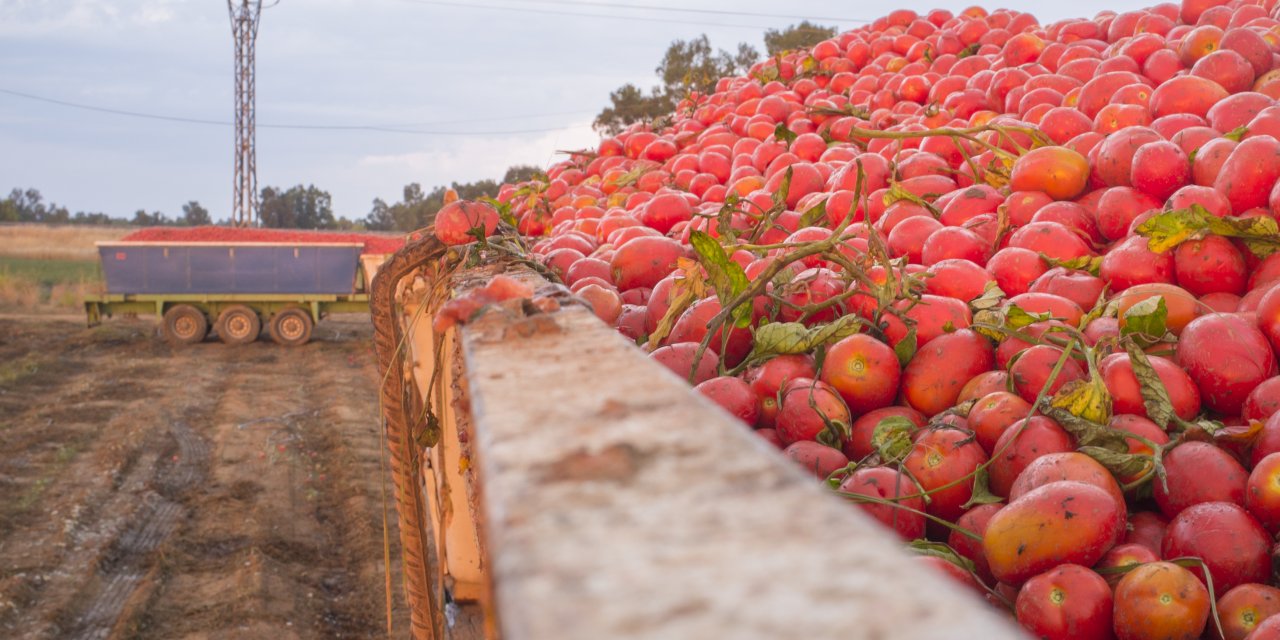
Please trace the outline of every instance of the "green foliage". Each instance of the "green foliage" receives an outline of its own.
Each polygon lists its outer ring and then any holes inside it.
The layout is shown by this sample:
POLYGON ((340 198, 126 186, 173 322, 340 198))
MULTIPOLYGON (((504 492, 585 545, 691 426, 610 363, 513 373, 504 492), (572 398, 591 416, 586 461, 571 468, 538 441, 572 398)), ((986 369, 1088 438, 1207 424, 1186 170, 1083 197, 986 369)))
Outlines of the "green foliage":
POLYGON ((312 185, 297 185, 285 191, 275 187, 264 187, 261 192, 259 207, 259 218, 261 226, 271 228, 324 229, 336 229, 337 223, 332 210, 330 194, 312 185))
POLYGON ((408 232, 428 226, 432 223, 437 212, 443 207, 446 191, 452 188, 462 200, 479 200, 485 197, 495 197, 502 183, 518 183, 544 176, 542 170, 533 165, 516 165, 507 169, 500 183, 490 179, 466 183, 453 182, 448 186, 438 186, 424 193, 419 183, 411 183, 404 188, 401 201, 390 205, 380 198, 374 200, 371 211, 361 222, 365 228, 372 230, 408 232))
POLYGON ((206 209, 196 201, 192 200, 182 206, 183 216, 180 220, 182 224, 186 226, 199 226, 212 224, 211 218, 207 209, 206 209))
POLYGON ((782 30, 771 29, 766 31, 764 35, 764 40, 768 57, 773 57, 790 50, 807 49, 826 39, 833 37, 836 33, 836 28, 815 24, 806 20, 782 30))
POLYGON ((693 92, 710 93, 720 78, 744 73, 759 58, 759 53, 748 44, 740 43, 734 52, 713 49, 706 34, 693 39, 672 41, 655 71, 662 83, 647 91, 629 83, 610 93, 610 104, 596 118, 593 125, 597 131, 611 135, 636 122, 655 120, 670 114, 682 98, 693 92))

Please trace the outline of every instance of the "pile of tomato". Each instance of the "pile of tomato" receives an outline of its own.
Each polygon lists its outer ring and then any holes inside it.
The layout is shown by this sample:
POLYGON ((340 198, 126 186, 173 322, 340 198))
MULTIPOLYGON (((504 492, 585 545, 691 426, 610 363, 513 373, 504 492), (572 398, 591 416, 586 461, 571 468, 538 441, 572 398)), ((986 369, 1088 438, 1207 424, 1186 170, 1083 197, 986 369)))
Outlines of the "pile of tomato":
POLYGON ((364 245, 363 254, 391 254, 404 246, 404 238, 365 233, 316 231, 285 229, 244 228, 221 226, 199 226, 194 227, 150 227, 137 230, 126 236, 121 240, 135 242, 155 242, 188 243, 192 242, 231 243, 251 242, 256 243, 357 243, 364 245))
POLYGON ((531 254, 607 322, 841 495, 898 534, 919 556, 1004 608, 1034 635, 1046 638, 1280 638, 1280 595, 1271 560, 1280 526, 1280 231, 1280 11, 1275 0, 1190 1, 1043 25, 1030 15, 1006 10, 896 11, 864 27, 755 65, 747 76, 722 78, 710 95, 691 95, 660 123, 637 125, 550 168, 545 179, 504 186, 493 202, 450 204, 438 217, 436 235, 450 244, 470 243, 515 227, 531 254))

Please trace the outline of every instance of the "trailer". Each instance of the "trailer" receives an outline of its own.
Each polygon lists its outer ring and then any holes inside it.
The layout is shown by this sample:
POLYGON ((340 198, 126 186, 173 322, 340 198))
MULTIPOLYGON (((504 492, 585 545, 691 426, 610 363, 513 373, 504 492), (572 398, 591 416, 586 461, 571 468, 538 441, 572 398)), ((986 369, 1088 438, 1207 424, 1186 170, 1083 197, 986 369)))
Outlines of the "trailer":
POLYGON ((365 244, 358 242, 205 242, 127 241, 97 243, 106 287, 105 294, 86 298, 84 304, 89 327, 115 315, 153 315, 160 318, 163 337, 177 344, 201 343, 211 331, 225 344, 244 344, 256 341, 264 329, 276 343, 293 347, 309 342, 314 325, 331 313, 369 313, 367 285, 386 255, 365 253, 365 244))

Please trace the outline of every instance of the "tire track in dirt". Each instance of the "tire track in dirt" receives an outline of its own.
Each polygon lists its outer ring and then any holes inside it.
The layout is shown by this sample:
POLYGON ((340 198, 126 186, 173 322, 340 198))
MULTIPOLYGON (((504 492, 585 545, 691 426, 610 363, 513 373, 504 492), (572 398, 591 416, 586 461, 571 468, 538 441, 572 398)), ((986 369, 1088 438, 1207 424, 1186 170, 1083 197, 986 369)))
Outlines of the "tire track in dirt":
MULTIPOLYGON (((385 636, 380 482, 376 384, 367 322, 321 323, 316 343, 288 351, 264 342, 233 348, 214 343, 175 349, 154 339, 146 323, 120 323, 89 330, 70 324, 0 320, 0 356, 35 363, 19 382, 0 384, 0 491, 35 495, 30 509, 0 508, 0 637, 9 638, 357 638, 385 636)), ((393 548, 394 628, 405 629, 406 614, 398 586, 399 563, 393 548)))
MULTIPOLYGON (((106 640, 116 626, 129 598, 134 594, 147 571, 146 565, 151 555, 178 527, 180 521, 187 517, 186 508, 154 491, 144 495, 144 506, 133 520, 133 524, 119 537, 99 566, 100 576, 106 581, 95 594, 86 594, 86 610, 80 617, 70 636, 79 640, 106 640)), ((177 461, 172 465, 161 469, 153 483, 166 495, 177 496, 192 486, 203 474, 210 447, 182 421, 173 424, 169 430, 178 446, 177 461)))

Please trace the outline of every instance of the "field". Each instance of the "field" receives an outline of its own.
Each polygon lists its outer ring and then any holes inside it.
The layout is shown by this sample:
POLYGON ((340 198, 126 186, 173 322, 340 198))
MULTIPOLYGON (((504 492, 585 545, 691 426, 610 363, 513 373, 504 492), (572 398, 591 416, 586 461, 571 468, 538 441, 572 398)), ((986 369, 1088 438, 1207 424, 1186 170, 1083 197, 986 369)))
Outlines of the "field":
POLYGON ((0 311, 11 313, 77 312, 83 297, 100 291, 100 274, 94 242, 116 240, 133 230, 125 227, 23 225, 0 225, 0 311))
MULTIPOLYGON (((78 317, 0 315, 0 496, 0 638, 361 638, 385 636, 387 568, 391 571, 396 637, 404 635, 406 615, 401 603, 395 520, 387 474, 381 470, 375 372, 368 319, 356 316, 318 325, 315 342, 291 351, 264 341, 234 348, 215 342, 175 349, 154 337, 154 325, 142 320, 115 321, 87 330, 78 317), (384 566, 384 513, 389 531, 391 567, 384 566)), ((15 264, 76 275, 66 255, 15 264)))

